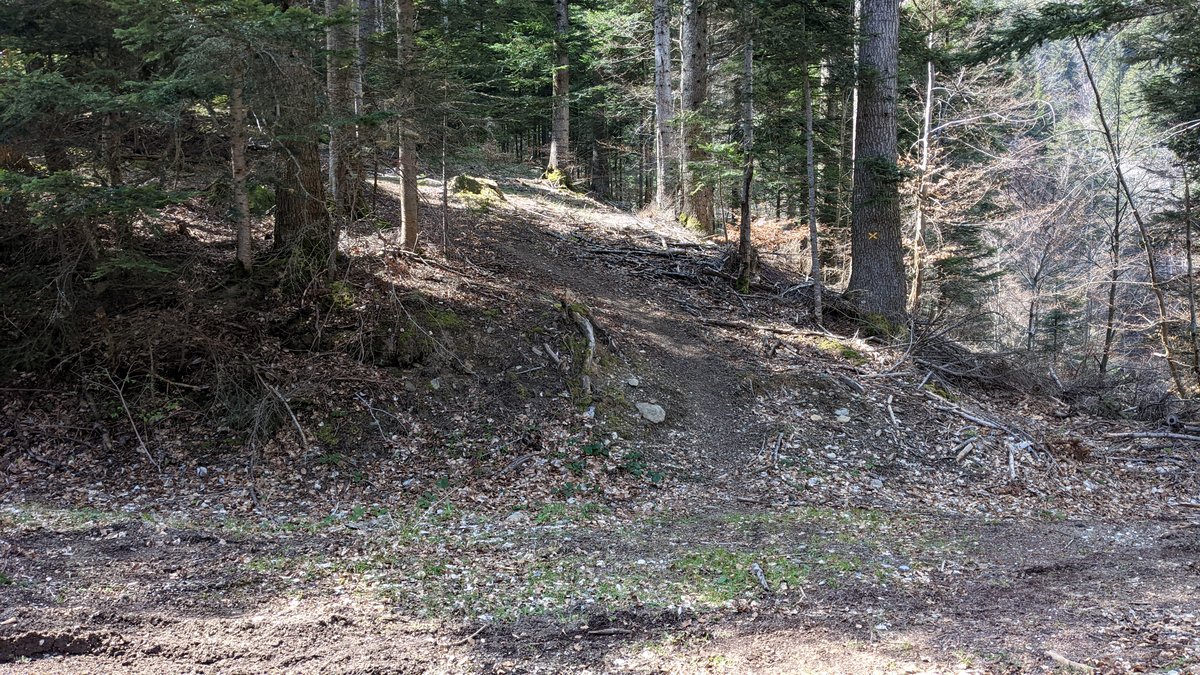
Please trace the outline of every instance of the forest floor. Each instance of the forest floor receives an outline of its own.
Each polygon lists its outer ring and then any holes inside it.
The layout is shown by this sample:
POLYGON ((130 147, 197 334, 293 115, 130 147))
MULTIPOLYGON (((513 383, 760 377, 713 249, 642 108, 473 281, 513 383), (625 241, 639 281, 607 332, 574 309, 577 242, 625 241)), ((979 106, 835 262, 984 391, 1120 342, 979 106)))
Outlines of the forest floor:
MULTIPOLYGON (((723 275, 724 247, 525 177, 499 179, 504 196, 455 196, 445 233, 439 225, 439 186, 423 185, 430 242, 421 256, 388 259, 389 233, 362 226, 342 244, 363 264, 346 273, 347 317, 389 296, 425 337, 417 355, 384 365, 347 350, 316 355, 287 347, 304 326, 283 316, 267 370, 295 377, 277 393, 288 413, 271 438, 248 453, 231 429, 199 422, 181 397, 154 414, 124 399, 105 424, 78 423, 79 395, 20 381, 5 390, 0 469, 0 670, 31 673, 118 672, 449 672, 1014 672, 1067 670, 1200 672, 1200 510, 1199 449, 1180 442, 1116 439, 1131 425, 1075 414, 1048 397, 938 381, 899 347, 813 326, 799 286, 777 270, 763 288, 738 296, 723 275), (585 369, 587 342, 574 317, 585 316, 598 334, 594 365, 585 369)), ((197 226, 189 235, 202 256, 229 256, 228 239, 197 226)))

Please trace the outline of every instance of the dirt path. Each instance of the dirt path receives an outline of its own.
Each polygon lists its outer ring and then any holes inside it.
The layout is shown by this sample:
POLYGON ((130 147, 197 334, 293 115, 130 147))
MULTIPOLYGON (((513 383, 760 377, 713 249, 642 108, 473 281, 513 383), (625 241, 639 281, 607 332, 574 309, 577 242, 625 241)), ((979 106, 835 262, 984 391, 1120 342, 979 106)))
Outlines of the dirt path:
POLYGON ((1164 465, 1099 454, 1077 465, 1060 458, 1052 495, 1033 477, 1047 467, 1030 465, 1028 488, 1004 481, 1008 464, 960 466, 941 457, 947 423, 922 406, 923 396, 849 391, 833 377, 846 364, 797 342, 786 364, 770 363, 759 337, 713 330, 696 319, 745 318, 740 302, 703 284, 660 279, 632 257, 598 254, 594 249, 653 248, 656 241, 686 233, 648 230, 640 220, 530 182, 507 181, 509 207, 482 214, 456 213, 449 261, 471 265, 526 295, 541 293, 585 305, 619 345, 596 378, 596 422, 670 471, 670 478, 624 500, 571 496, 512 513, 467 500, 425 503, 405 512, 355 508, 344 518, 201 518, 201 504, 168 512, 132 509, 85 510, 56 503, 54 493, 4 495, 0 503, 0 669, 34 673, 125 672, 261 673, 860 672, 1026 672, 1061 668, 1050 653, 1109 671, 1196 672, 1200 667, 1199 525, 1186 509, 1156 509, 1141 519, 1081 515, 1122 508, 1121 481, 1167 500, 1195 491, 1194 473, 1172 470, 1189 455, 1164 465), (657 426, 635 416, 638 400, 664 405, 668 420, 657 426), (762 439, 778 432, 774 459, 761 456, 762 439))

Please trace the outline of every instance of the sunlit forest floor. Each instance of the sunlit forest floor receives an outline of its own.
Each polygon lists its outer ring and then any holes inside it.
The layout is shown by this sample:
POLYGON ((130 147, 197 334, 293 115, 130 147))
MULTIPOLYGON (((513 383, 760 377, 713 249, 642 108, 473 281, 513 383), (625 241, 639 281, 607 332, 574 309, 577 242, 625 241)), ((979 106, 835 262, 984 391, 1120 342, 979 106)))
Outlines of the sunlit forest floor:
MULTIPOLYGON (((352 262, 326 317, 315 320, 279 309, 225 320, 266 325, 262 369, 293 376, 278 394, 288 413, 251 452, 233 427, 209 423, 180 398, 113 413, 106 428, 75 427, 80 404, 69 391, 5 389, 3 420, 12 427, 0 451, 0 668, 23 672, 789 672, 1016 672, 1073 668, 1194 672, 1200 665, 1198 449, 1179 443, 1114 439, 1128 424, 1061 413, 1058 403, 1026 392, 933 381, 896 349, 858 335, 832 315, 823 329, 812 325, 801 279, 772 266, 748 295, 732 292, 722 246, 518 175, 497 180, 502 194, 454 194, 446 229, 440 227, 440 184, 424 184, 427 246, 420 256, 390 258, 392 231, 360 222, 342 243, 352 262), (400 347, 379 348, 364 326, 405 316, 400 347), (580 368, 589 349, 580 315, 595 329, 594 364, 580 368), (1030 446, 998 427, 1029 433, 1030 446)), ((195 222, 186 242, 198 267, 218 269, 232 249, 218 227, 195 222)), ((199 326, 224 313, 223 290, 207 309, 129 313, 130 323, 199 326)), ((386 222, 394 184, 382 177, 372 197, 386 222)))

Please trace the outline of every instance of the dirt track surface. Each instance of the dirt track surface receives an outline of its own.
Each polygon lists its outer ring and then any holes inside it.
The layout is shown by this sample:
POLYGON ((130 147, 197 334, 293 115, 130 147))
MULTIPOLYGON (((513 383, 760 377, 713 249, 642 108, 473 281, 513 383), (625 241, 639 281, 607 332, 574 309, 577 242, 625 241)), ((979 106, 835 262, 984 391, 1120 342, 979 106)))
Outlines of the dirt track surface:
POLYGON ((54 461, 5 453, 6 488, 0 503, 0 667, 14 672, 381 673, 434 672, 1027 672, 1066 667, 1056 657, 1108 670, 1200 670, 1200 512, 1185 504, 1196 500, 1195 448, 1137 455, 1130 446, 1093 446, 1086 458, 1020 457, 1020 472, 1003 453, 953 462, 951 414, 924 405, 921 393, 872 381, 864 394, 845 389, 838 376, 859 372, 811 343, 713 327, 703 321, 769 321, 797 310, 732 297, 683 267, 662 269, 633 248, 688 237, 527 180, 503 183, 509 202, 492 215, 457 210, 448 241, 481 276, 472 281, 489 293, 542 294, 584 305, 609 337, 608 370, 594 377, 594 409, 569 413, 618 434, 627 458, 598 498, 576 495, 568 457, 506 458, 480 478, 475 492, 508 492, 490 501, 445 496, 433 501, 377 477, 375 489, 407 500, 402 510, 380 500, 353 506, 350 490, 279 513, 267 505, 217 517, 202 498, 119 507, 154 476, 112 472, 113 484, 89 484, 86 492, 115 495, 105 508, 83 508, 56 485, 54 461), (542 476, 558 476, 553 498, 529 504, 519 495, 542 476), (629 409, 642 399, 665 406, 667 423, 651 426, 629 409))

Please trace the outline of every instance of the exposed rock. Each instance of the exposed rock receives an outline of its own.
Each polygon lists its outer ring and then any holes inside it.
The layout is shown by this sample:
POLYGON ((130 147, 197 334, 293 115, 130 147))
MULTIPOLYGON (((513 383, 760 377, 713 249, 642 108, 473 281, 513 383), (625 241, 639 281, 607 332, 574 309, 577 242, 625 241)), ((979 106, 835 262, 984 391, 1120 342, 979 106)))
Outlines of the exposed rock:
POLYGON ((666 417, 666 412, 663 407, 652 403, 639 402, 636 405, 638 411, 643 418, 653 423, 662 423, 666 417))
POLYGON ((530 517, 526 511, 516 511, 506 517, 505 522, 512 524, 522 524, 530 522, 530 517))

